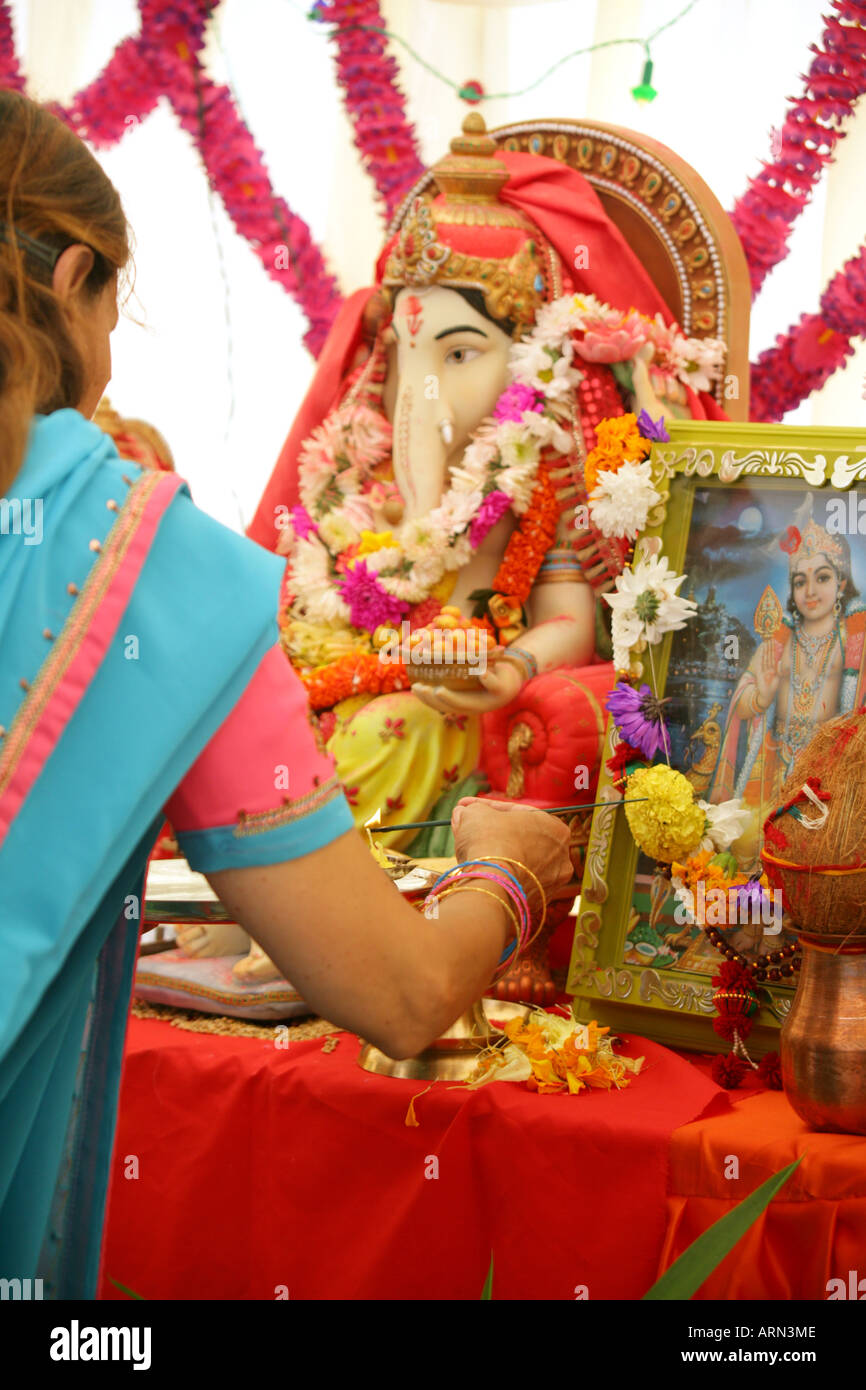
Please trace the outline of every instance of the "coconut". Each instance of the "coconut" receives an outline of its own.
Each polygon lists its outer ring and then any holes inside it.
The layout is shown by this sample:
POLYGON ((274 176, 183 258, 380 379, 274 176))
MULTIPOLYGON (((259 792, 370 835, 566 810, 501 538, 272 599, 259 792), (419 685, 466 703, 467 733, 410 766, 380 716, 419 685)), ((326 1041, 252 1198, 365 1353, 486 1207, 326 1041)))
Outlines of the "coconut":
POLYGON ((784 909, 797 929, 810 933, 839 937, 866 936, 866 707, 821 724, 808 745, 798 753, 780 793, 780 804, 771 813, 764 826, 763 864, 771 886, 782 890, 784 909))

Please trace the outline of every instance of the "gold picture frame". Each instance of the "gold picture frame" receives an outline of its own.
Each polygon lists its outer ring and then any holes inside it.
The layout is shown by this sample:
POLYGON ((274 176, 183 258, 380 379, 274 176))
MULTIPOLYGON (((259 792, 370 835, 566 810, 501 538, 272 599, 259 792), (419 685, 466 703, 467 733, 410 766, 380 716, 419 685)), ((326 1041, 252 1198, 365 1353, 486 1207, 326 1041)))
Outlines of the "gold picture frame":
MULTIPOLYGON (((756 780, 755 723, 741 730, 732 710, 748 657, 748 638, 757 652, 783 607, 776 591, 793 547, 787 540, 811 520, 833 535, 835 519, 848 545, 849 596, 837 630, 844 635, 838 714, 852 691, 850 672, 859 651, 854 685, 862 701, 866 665, 866 431, 744 423, 677 421, 669 423, 670 442, 654 444, 650 458, 653 483, 661 499, 650 515, 635 553, 663 553, 675 573, 687 573, 679 594, 693 594, 700 607, 695 619, 642 654, 643 676, 660 697, 670 696, 671 765, 688 772, 696 791, 694 744, 708 802, 726 767, 748 790, 756 780), (741 634, 723 661, 711 639, 717 613, 741 634), (753 569, 736 568, 740 552, 753 569), (716 737, 720 751, 710 772, 716 737), (712 587, 707 578, 718 571, 718 582, 712 587)), ((648 933, 653 887, 639 871, 639 852, 619 804, 622 798, 606 765, 619 739, 610 719, 590 836, 567 984, 577 1016, 673 1045, 720 1052, 730 1046, 715 1034, 712 976, 720 959, 699 927, 687 941, 682 933, 648 933)), ((764 982, 748 1045, 753 1057, 778 1046, 778 1031, 791 1006, 796 980, 764 982)), ((766 736, 760 748, 760 791, 764 794, 782 774, 771 764, 766 736)), ((788 573, 790 628, 799 620, 792 605, 795 584, 788 573)), ((664 927, 666 906, 654 903, 653 921, 664 927)), ((764 726, 781 742, 770 708, 764 726)), ((755 819, 774 809, 755 801, 755 819)), ((793 703, 789 681, 787 708, 793 703)))

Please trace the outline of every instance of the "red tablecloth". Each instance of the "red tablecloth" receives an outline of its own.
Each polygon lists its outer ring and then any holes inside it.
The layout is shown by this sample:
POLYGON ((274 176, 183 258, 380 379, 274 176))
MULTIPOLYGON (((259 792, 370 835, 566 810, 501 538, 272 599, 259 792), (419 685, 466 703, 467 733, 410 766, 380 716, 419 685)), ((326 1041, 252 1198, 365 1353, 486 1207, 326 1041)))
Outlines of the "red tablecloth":
POLYGON ((358 1041, 345 1033, 331 1054, 317 1038, 279 1050, 269 1041, 184 1032, 161 1022, 131 1019, 103 1271, 103 1297, 122 1298, 111 1278, 149 1299, 204 1299, 479 1298, 493 1251, 495 1299, 570 1299, 584 1286, 590 1298, 637 1298, 701 1231, 801 1152, 807 1156, 782 1193, 700 1291, 699 1299, 826 1299, 830 1280, 866 1276, 866 1137, 809 1133, 780 1093, 754 1089, 721 1094, 710 1080, 708 1059, 687 1058, 633 1038, 626 1051, 648 1057, 646 1070, 625 1092, 542 1097, 514 1084, 497 1083, 475 1092, 438 1083, 424 1095, 424 1083, 378 1078, 357 1068, 358 1041), (419 1125, 404 1123, 413 1096, 419 1125))
POLYGON ((643 1040, 631 1040, 625 1051, 648 1058, 644 1072, 624 1091, 541 1097, 514 1083, 495 1083, 474 1092, 440 1083, 416 1101, 417 1127, 406 1126, 407 1107, 425 1084, 377 1077, 357 1068, 358 1040, 343 1033, 334 1052, 325 1053, 322 1039, 295 1043, 282 1052, 271 1041, 185 1032, 161 1022, 131 1019, 103 1269, 103 1297, 122 1297, 112 1279, 148 1299, 273 1299, 286 1291, 291 1299, 479 1299, 493 1252, 495 1299, 573 1299, 583 1287, 591 1299, 640 1297, 655 1279, 666 1229, 666 1177, 672 1130, 702 1114, 730 1110, 730 1101, 703 1072, 669 1050, 643 1040))

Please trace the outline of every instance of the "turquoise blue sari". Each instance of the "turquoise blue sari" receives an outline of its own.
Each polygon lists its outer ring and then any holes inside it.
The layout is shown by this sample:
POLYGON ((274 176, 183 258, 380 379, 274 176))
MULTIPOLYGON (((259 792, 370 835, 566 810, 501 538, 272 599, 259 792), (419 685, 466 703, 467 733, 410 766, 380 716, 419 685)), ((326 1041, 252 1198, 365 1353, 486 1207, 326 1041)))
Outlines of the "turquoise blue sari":
POLYGON ((177 477, 143 471, 118 459, 112 440, 72 410, 35 418, 25 464, 0 507, 0 993, 0 1278, 43 1278, 45 1297, 94 1298, 122 1053, 139 928, 145 864, 167 799, 239 698, 277 636, 276 611, 283 562, 198 512, 177 477))

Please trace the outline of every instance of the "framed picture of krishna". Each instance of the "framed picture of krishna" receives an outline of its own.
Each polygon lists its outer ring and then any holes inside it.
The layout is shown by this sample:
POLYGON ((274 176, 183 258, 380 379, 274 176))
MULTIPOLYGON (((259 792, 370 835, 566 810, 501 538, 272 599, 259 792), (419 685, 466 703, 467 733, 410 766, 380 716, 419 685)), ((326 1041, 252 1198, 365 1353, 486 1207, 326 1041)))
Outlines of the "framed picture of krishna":
MULTIPOLYGON (((617 683, 610 697, 605 752, 587 854, 568 982, 579 1017, 681 1046, 746 1054, 740 1034, 749 1035, 748 1058, 755 1060, 778 1045, 778 1030, 790 1007, 799 967, 797 939, 782 891, 773 885, 774 823, 794 760, 824 723, 863 705, 866 689, 866 431, 676 421, 668 423, 643 464, 625 463, 633 478, 600 474, 627 495, 640 529, 630 564, 608 597, 617 683)), ((820 823, 821 804, 807 786, 799 800, 803 824, 820 823)))

